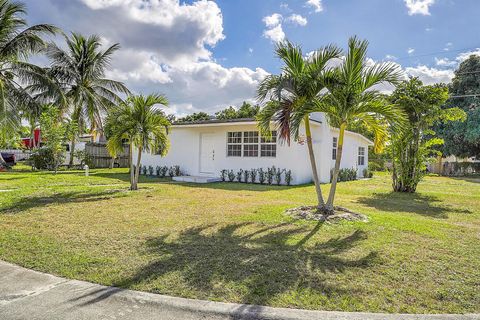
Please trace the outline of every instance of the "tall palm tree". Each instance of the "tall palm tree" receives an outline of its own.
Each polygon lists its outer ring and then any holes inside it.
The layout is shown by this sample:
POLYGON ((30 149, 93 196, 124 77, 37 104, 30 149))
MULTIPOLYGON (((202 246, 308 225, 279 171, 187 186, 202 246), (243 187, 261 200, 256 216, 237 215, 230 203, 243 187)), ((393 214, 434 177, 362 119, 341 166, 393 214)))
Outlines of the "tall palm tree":
MULTIPOLYGON (((119 44, 115 44, 102 51, 100 37, 93 35, 87 38, 77 33, 72 33, 70 38, 65 35, 66 49, 62 49, 53 43, 48 44, 47 55, 51 60, 51 66, 50 73, 58 82, 65 98, 64 111, 69 111, 71 119, 77 123, 80 131, 88 127, 91 133, 96 135, 103 130, 102 117, 111 108, 122 101, 118 93, 129 94, 130 92, 123 83, 105 78, 105 71, 109 67, 113 53, 119 49, 119 44)), ((75 142, 75 136, 71 142, 70 166, 73 164, 73 158, 75 142)))
POLYGON ((328 69, 327 65, 331 60, 340 56, 341 50, 332 45, 319 49, 305 58, 300 47, 287 41, 276 45, 276 55, 284 64, 281 75, 268 75, 260 84, 257 91, 257 100, 262 104, 262 108, 257 117, 259 127, 264 135, 270 135, 272 122, 274 127, 279 133, 280 140, 290 144, 291 136, 298 140, 301 124, 305 126, 305 132, 313 178, 316 190, 318 206, 323 208, 325 204, 321 190, 313 147, 309 116, 314 108, 314 103, 321 98, 321 93, 324 88, 321 75, 328 69), (295 119, 300 121, 293 121, 295 119))
POLYGON ((367 58, 368 41, 360 40, 356 37, 351 37, 348 42, 348 50, 340 65, 324 74, 323 82, 328 91, 322 100, 316 101, 314 111, 324 112, 330 125, 339 129, 339 133, 337 149, 337 154, 330 191, 326 206, 327 212, 333 212, 333 207, 339 171, 343 152, 345 131, 348 126, 356 122, 361 123, 374 132, 375 136, 375 150, 380 151, 386 135, 386 129, 382 122, 386 121, 392 126, 397 126, 404 121, 404 113, 400 108, 388 102, 385 98, 375 87, 381 84, 396 84, 402 79, 402 73, 398 66, 392 63, 368 63, 367 58))
MULTIPOLYGON (((24 4, 7 0, 0 0, 0 128, 4 133, 13 132, 21 122, 20 109, 31 103, 30 97, 24 90, 24 85, 33 84, 51 87, 53 84, 46 75, 43 69, 27 62, 27 58, 31 55, 39 52, 44 49, 46 45, 42 37, 46 35, 53 35, 57 30, 54 26, 46 24, 41 24, 28 27, 27 22, 24 17, 26 14, 26 8, 24 4)), ((0 163, 4 162, 0 155, 0 163)))
POLYGON ((107 147, 111 155, 114 157, 123 149, 123 141, 128 139, 130 146, 130 172, 131 190, 138 190, 138 180, 140 171, 141 157, 143 151, 149 152, 153 151, 163 156, 168 152, 169 145, 168 136, 168 130, 170 123, 162 110, 155 106, 159 104, 166 106, 168 105, 168 101, 165 96, 157 94, 151 94, 147 96, 140 95, 136 96, 131 96, 124 102, 110 112, 107 117, 107 124, 109 128, 110 136, 107 143, 107 147), (133 165, 132 156, 132 152, 135 147, 138 152, 136 166, 133 165))

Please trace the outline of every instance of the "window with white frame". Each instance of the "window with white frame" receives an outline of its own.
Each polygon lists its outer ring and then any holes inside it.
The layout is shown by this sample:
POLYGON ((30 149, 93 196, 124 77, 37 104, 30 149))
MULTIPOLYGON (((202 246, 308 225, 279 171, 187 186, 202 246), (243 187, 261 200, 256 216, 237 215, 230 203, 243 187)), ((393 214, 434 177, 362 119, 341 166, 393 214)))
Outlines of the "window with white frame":
POLYGON ((359 147, 358 150, 358 165, 361 166, 365 165, 365 147, 359 147))
POLYGON ((232 157, 241 157, 242 155, 242 132, 228 132, 227 137, 227 156, 232 157))
POLYGON ((261 152, 260 156, 263 157, 276 157, 276 150, 277 144, 276 146, 277 139, 277 135, 276 131, 273 131, 270 138, 262 137, 261 138, 261 143, 260 148, 261 146, 261 152))
POLYGON ((257 131, 249 131, 247 132, 243 132, 243 143, 244 141, 243 150, 243 156, 246 157, 258 157, 259 149, 259 135, 257 131))
POLYGON ((333 137, 332 146, 332 160, 336 160, 337 155, 337 151, 338 139, 337 137, 333 137))
POLYGON ((277 141, 276 131, 272 131, 272 138, 261 137, 258 131, 246 131, 244 132, 227 132, 227 156, 230 157, 276 157, 277 141))

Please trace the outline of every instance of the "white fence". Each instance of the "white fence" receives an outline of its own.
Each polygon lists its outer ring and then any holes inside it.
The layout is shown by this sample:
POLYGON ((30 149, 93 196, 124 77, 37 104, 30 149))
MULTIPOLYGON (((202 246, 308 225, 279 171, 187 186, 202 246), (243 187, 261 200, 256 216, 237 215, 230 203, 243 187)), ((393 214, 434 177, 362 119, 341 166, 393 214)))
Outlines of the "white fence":
POLYGON ((30 157, 30 153, 31 152, 17 149, 2 149, 0 152, 5 153, 10 153, 15 154, 16 160, 16 161, 20 161, 29 159, 30 157))

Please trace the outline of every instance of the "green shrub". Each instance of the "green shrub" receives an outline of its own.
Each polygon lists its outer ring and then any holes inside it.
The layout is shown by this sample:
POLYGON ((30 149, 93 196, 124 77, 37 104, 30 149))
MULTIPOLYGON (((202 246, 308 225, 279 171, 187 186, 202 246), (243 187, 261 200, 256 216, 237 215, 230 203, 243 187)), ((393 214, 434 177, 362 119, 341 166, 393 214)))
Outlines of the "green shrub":
POLYGON ((230 182, 233 182, 235 179, 235 174, 233 170, 230 170, 228 173, 228 178, 230 182))
POLYGON ((238 182, 242 182, 243 170, 244 169, 241 169, 237 172, 236 177, 236 178, 238 182))
POLYGON ((83 168, 84 165, 86 165, 90 168, 94 168, 93 156, 88 153, 84 150, 79 150, 74 152, 74 157, 79 160, 81 167, 83 168))
POLYGON ((180 176, 181 174, 180 166, 179 165, 175 165, 174 167, 173 165, 174 171, 175 176, 180 176))
POLYGON ((367 168, 363 169, 363 177, 366 178, 372 178, 373 176, 373 172, 367 168))
POLYGON ((273 179, 275 175, 276 171, 276 170, 275 166, 272 166, 272 168, 267 168, 266 179, 268 184, 271 185, 273 183, 273 179))
POLYGON ((277 185, 281 185, 281 181, 282 169, 281 171, 279 167, 275 172, 274 175, 275 181, 277 185))
POLYGON ((285 173, 285 182, 288 187, 291 183, 292 179, 292 174, 291 170, 287 170, 285 173))
POLYGON ((266 175, 265 171, 261 168, 258 170, 259 180, 260 184, 264 184, 265 182, 266 175))
POLYGON ((222 171, 221 169, 221 173, 220 171, 222 181, 226 181, 227 180, 228 170, 224 169, 222 171))
MULTIPOLYGON (((37 148, 30 156, 28 162, 34 169, 41 170, 54 170, 57 164, 54 156, 54 152, 49 148, 37 148)), ((58 155, 57 161, 63 162, 64 158, 65 158, 63 154, 58 155)))
POLYGON ((250 172, 250 179, 251 183, 256 183, 257 177, 258 169, 251 169, 250 172))
POLYGON ((166 177, 167 173, 169 169, 167 166, 162 166, 160 170, 160 176, 162 177, 166 177))
MULTIPOLYGON (((339 170, 338 178, 337 181, 340 182, 357 180, 357 169, 353 168, 343 168, 339 170)), ((333 168, 331 171, 331 176, 330 181, 334 180, 333 179, 333 168)))
POLYGON ((248 183, 249 175, 250 177, 250 172, 247 170, 245 170, 244 173, 244 182, 247 183, 248 183))

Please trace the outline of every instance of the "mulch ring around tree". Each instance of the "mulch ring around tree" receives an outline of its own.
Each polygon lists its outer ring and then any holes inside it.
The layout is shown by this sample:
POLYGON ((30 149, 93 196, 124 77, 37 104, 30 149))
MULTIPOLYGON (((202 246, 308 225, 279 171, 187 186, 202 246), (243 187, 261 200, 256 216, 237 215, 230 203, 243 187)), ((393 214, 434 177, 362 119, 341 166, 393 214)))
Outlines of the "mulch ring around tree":
POLYGON ((297 208, 287 209, 284 213, 296 219, 300 219, 320 221, 330 223, 337 223, 341 221, 357 221, 368 222, 368 217, 362 214, 351 211, 345 208, 336 206, 333 214, 327 215, 318 210, 318 206, 302 206, 297 208))

